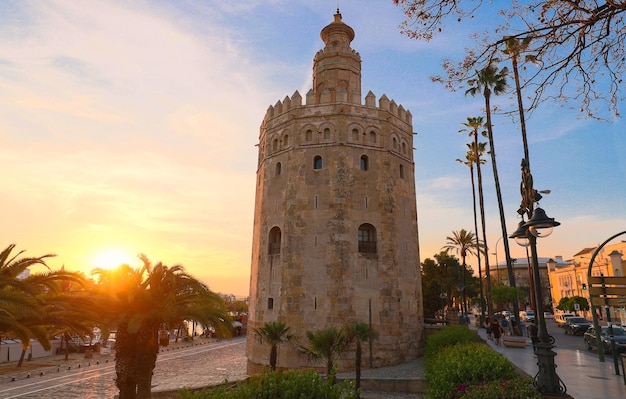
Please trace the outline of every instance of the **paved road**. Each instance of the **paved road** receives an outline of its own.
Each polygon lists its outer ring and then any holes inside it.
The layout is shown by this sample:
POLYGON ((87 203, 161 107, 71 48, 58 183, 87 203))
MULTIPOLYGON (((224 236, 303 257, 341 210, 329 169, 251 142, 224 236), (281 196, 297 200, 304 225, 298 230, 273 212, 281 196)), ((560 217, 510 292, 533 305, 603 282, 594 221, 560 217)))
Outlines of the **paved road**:
MULTIPOLYGON (((113 355, 83 360, 79 362, 50 364, 44 368, 30 371, 30 378, 26 372, 0 376, 0 399, 20 398, 25 399, 48 399, 52 398, 75 399, 111 399, 118 393, 114 380, 115 375, 113 355)), ((230 340, 216 341, 197 340, 192 344, 182 345, 177 348, 163 351, 159 354, 153 378, 153 391, 174 390, 184 386, 191 387, 203 386, 245 378, 245 337, 240 337, 230 340)))

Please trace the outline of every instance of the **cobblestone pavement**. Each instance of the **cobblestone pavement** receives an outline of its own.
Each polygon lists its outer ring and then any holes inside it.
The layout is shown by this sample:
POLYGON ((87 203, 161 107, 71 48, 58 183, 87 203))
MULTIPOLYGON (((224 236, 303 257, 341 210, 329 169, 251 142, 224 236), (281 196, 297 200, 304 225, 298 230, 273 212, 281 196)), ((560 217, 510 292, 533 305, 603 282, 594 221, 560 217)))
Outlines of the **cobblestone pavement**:
MULTIPOLYGON (((63 355, 46 357, 25 363, 29 370, 15 371, 14 364, 0 364, 0 399, 20 398, 25 399, 112 399, 118 392, 114 382, 114 354, 106 355, 95 353, 91 359, 86 359, 84 354, 73 353, 66 362, 63 355)), ((184 387, 203 387, 246 378, 245 336, 232 339, 219 341, 197 338, 191 343, 174 343, 162 350, 158 357, 153 378, 153 392, 166 391, 174 391, 184 387)), ((374 369, 363 369, 362 378, 414 378, 423 379, 423 358, 397 366, 374 369)), ((395 393, 367 391, 360 396, 364 399, 415 399, 424 398, 422 394, 395 393)), ((355 372, 339 373, 340 377, 353 378, 355 372)))
MULTIPOLYGON (((30 370, 16 371, 13 364, 0 364, 0 398, 47 399, 53 398, 74 399, 111 399, 118 393, 114 380, 114 355, 94 354, 93 358, 87 360, 83 354, 73 354, 66 362, 63 355, 38 359, 34 359, 31 364, 25 364, 30 370)), ((235 381, 246 377, 245 336, 228 340, 217 341, 199 338, 190 343, 177 343, 163 349, 158 357, 153 378, 153 391, 174 390, 184 387, 197 387, 217 384, 226 380, 235 381)))

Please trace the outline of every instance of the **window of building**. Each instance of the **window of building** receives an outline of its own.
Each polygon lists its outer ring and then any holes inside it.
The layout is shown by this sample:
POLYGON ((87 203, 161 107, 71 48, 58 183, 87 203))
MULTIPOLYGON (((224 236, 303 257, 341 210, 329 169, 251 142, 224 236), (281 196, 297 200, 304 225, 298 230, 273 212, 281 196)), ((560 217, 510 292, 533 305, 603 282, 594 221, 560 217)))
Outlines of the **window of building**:
POLYGON ((362 155, 360 158, 360 169, 365 171, 369 170, 369 160, 367 156, 366 155, 362 155))
POLYGON ((272 143, 272 151, 277 151, 278 149, 278 139, 274 139, 272 143))
POLYGON ((369 135, 369 139, 370 143, 376 143, 377 138, 376 133, 375 131, 370 131, 369 135))
POLYGON ((401 163, 401 165, 399 165, 399 170, 400 178, 403 179, 404 179, 404 167, 401 163))
POLYGON ((306 131, 305 137, 306 141, 310 142, 310 141, 314 140, 312 138, 313 133, 310 129, 306 131))
POLYGON ((289 143, 289 137, 288 135, 284 135, 283 140, 283 147, 288 147, 289 143))
POLYGON ((268 298, 268 309, 273 309, 274 305, 274 299, 272 298, 268 298))
POLYGON ((352 141, 354 142, 358 142, 359 137, 359 133, 357 129, 353 129, 352 132, 352 141))
POLYGON ((359 225, 358 234, 358 251, 361 253, 377 253, 376 240, 376 229, 370 224, 365 224, 359 225))
POLYGON ((402 153, 405 154, 406 154, 407 150, 407 146, 405 142, 402 142, 402 153))
POLYGON ((276 165, 275 170, 275 175, 277 176, 281 175, 281 169, 282 167, 280 162, 279 161, 276 165))
POLYGON ((324 141, 325 140, 330 140, 331 136, 330 138, 330 130, 329 128, 325 128, 323 132, 324 141))
POLYGON ((392 142, 392 148, 395 150, 397 150, 398 145, 397 140, 395 137, 393 137, 392 142))
POLYGON ((280 254, 281 250, 281 231, 279 227, 275 226, 270 230, 269 237, 269 246, 268 251, 269 255, 273 255, 280 254))
POLYGON ((322 169, 322 157, 320 156, 315 156, 314 159, 314 169, 318 170, 322 169))

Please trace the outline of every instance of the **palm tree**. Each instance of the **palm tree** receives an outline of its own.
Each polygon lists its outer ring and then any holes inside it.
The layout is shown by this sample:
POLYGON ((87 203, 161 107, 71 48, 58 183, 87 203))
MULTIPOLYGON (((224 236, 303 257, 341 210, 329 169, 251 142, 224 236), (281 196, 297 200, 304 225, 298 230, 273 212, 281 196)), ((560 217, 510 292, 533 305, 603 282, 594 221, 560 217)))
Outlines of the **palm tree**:
MULTIPOLYGON (((505 247, 505 251, 507 262, 507 271, 511 277, 513 270, 510 255, 508 248, 508 236, 503 204, 496 161, 496 155, 493 136, 490 99, 492 94, 497 95, 503 94, 509 86, 506 79, 509 69, 505 67, 498 71, 497 65, 499 60, 495 59, 480 71, 476 71, 476 79, 469 80, 470 87, 465 93, 474 96, 482 91, 485 101, 485 110, 487 118, 486 126, 489 143, 493 174, 498 204, 502 235, 505 247)), ((488 254, 488 248, 485 240, 485 250, 488 254)), ((488 284, 490 287, 490 280, 488 276, 488 284)))
POLYGON ((361 377, 362 349, 362 342, 370 342, 378 337, 378 332, 366 323, 359 321, 354 321, 345 328, 347 342, 356 342, 355 363, 355 388, 357 395, 357 399, 361 398, 359 393, 361 377))
POLYGON ((464 287, 466 283, 465 279, 466 275, 466 258, 468 254, 475 255, 476 257, 478 250, 474 233, 466 231, 464 228, 459 231, 454 231, 452 236, 446 237, 447 243, 442 249, 444 251, 448 254, 450 250, 455 250, 457 254, 460 254, 462 260, 463 276, 463 289, 459 286, 459 291, 463 290, 462 308, 463 313, 467 313, 465 301, 464 287))
POLYGON ((299 350, 311 359, 315 361, 326 361, 326 374, 329 382, 333 383, 334 379, 332 372, 335 359, 341 355, 345 348, 347 342, 345 334, 342 329, 334 327, 329 327, 322 330, 312 331, 306 331, 306 335, 308 340, 308 346, 301 346, 299 350))
MULTIPOLYGON (((477 141, 465 144, 468 148, 465 162, 459 159, 455 160, 469 167, 472 190, 473 207, 474 227, 474 232, 476 245, 476 249, 480 247, 480 243, 478 231, 476 199, 476 192, 474 174, 474 163, 479 166, 487 162, 482 157, 482 155, 485 151, 486 143, 477 141)), ((481 257, 478 254, 477 258, 479 278, 479 288, 480 300, 481 316, 479 317, 480 325, 482 325, 483 313, 482 309, 484 309, 484 297, 482 279, 481 257)))
MULTIPOLYGON (((474 152, 478 184, 479 200, 479 206, 483 239, 483 248, 487 248, 485 214, 484 199, 482 177, 481 160, 480 155, 483 154, 479 151, 474 152)), ((461 124, 469 129, 469 134, 474 140, 474 148, 481 148, 478 139, 479 130, 483 127, 483 117, 467 117, 467 122, 461 124)), ((485 296, 487 306, 488 314, 493 316, 493 311, 490 300, 490 292, 491 286, 489 260, 487 252, 482 250, 485 262, 486 285, 485 296)), ((482 323, 484 309, 483 308, 483 304, 481 302, 481 314, 480 319, 482 323)), ((477 247, 479 247, 479 238, 476 234, 477 247)))
POLYGON ((270 322, 267 322, 261 327, 254 330, 262 345, 265 342, 269 343, 271 347, 270 352, 270 366, 272 370, 276 370, 277 362, 277 354, 278 346, 284 343, 286 343, 292 340, 294 336, 289 333, 290 328, 285 323, 278 321, 274 321, 270 322))
POLYGON ((207 286, 185 272, 182 266, 167 267, 160 262, 154 265, 142 254, 143 268, 134 269, 127 265, 122 265, 113 270, 95 270, 101 278, 97 294, 101 304, 100 309, 103 313, 104 323, 116 327, 116 384, 119 390, 119 399, 147 399, 151 397, 151 388, 152 374, 157 358, 159 343, 159 331, 163 328, 168 329, 179 325, 182 320, 195 321, 206 327, 213 326, 221 335, 230 335, 232 324, 224 306, 222 298, 210 291, 207 286))
POLYGON ((72 318, 67 311, 63 312, 66 317, 60 318, 58 313, 54 312, 54 300, 62 288, 69 282, 83 282, 83 276, 77 273, 67 272, 63 270, 37 273, 30 273, 30 267, 38 265, 50 270, 44 260, 55 255, 49 254, 38 257, 18 257, 26 251, 22 250, 12 257, 11 253, 16 246, 12 244, 0 253, 0 333, 13 335, 22 342, 22 352, 18 363, 18 367, 22 366, 26 351, 30 346, 31 339, 37 339, 45 350, 49 350, 51 346, 49 338, 57 329, 72 325, 83 318, 72 318))

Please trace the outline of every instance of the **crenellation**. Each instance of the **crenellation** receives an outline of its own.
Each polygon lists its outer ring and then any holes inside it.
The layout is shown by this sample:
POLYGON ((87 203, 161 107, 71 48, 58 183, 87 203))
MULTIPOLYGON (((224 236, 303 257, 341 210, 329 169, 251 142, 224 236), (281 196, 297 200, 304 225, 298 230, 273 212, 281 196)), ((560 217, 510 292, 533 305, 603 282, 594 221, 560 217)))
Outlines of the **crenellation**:
POLYGON ((298 91, 296 90, 292 96, 291 98, 292 106, 294 107, 298 107, 302 106, 302 97, 298 91))
POLYGON ((296 109, 303 109, 300 111, 310 115, 324 115, 339 112, 368 115, 372 117, 389 118, 376 113, 380 111, 387 111, 394 117, 401 122, 404 127, 412 125, 412 114, 401 105, 397 105, 396 100, 391 100, 384 94, 379 100, 379 106, 376 108, 376 97, 370 90, 365 98, 365 104, 361 106, 358 102, 354 103, 350 103, 349 98, 349 94, 344 88, 340 88, 335 91, 327 89, 322 92, 318 99, 315 92, 311 89, 308 92, 306 98, 306 104, 302 106, 302 98, 297 91, 290 97, 286 96, 282 101, 278 100, 274 106, 269 106, 265 116, 264 121, 269 126, 276 126, 285 121, 284 114, 291 113, 296 109), (342 104, 350 104, 348 109, 342 104), (336 105, 342 105, 337 109, 336 105))
POLYGON ((398 118, 404 121, 406 121, 406 111, 402 105, 399 105, 398 108, 397 112, 398 114, 398 118))
POLYGON ((389 111, 390 107, 390 102, 386 94, 383 94, 381 98, 379 100, 379 108, 383 109, 384 110, 389 111))
POLYGON ((306 105, 317 105, 317 103, 315 93, 312 88, 307 92, 306 97, 306 105))
POLYGON ((274 110, 275 116, 279 116, 283 112, 282 103, 279 99, 274 106, 274 110))
POLYGON ((319 98, 319 104, 326 104, 331 103, 332 97, 332 93, 329 89, 325 89, 320 93, 319 98))
POLYGON ((288 112, 291 108, 291 100, 288 96, 284 96, 286 97, 283 100, 283 112, 288 112))
POLYGON ((398 107, 395 101, 396 100, 391 100, 389 106, 389 110, 391 114, 397 117, 398 115, 398 107))
POLYGON ((375 108, 376 106, 376 96, 371 92, 373 91, 368 91, 368 92, 365 98, 365 106, 375 108))
POLYGON ((274 114, 274 108, 271 104, 267 109, 265 117, 263 122, 264 122, 265 125, 269 119, 273 118, 274 114))

